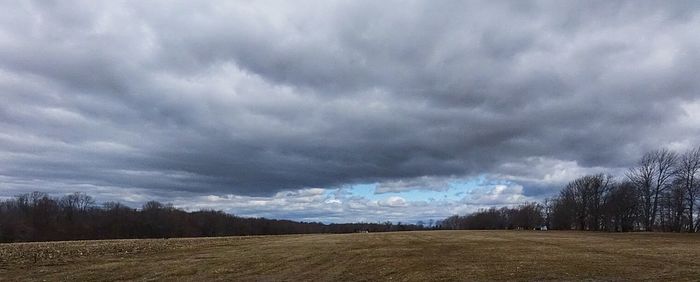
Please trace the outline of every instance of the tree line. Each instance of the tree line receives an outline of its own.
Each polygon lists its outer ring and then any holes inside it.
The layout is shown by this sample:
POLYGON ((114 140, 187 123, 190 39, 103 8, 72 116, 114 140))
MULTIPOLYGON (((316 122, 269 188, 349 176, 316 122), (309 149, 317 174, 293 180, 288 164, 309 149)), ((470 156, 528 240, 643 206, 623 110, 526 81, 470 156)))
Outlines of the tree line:
POLYGON ((512 208, 508 207, 484 209, 468 215, 462 216, 455 215, 442 220, 438 224, 441 229, 466 229, 477 230, 500 229, 534 229, 542 226, 544 222, 543 211, 542 205, 538 203, 528 203, 512 208))
POLYGON ((464 216, 452 216, 440 222, 440 227, 444 229, 531 229, 541 227, 563 230, 583 230, 625 232, 632 231, 694 232, 700 231, 700 207, 699 203, 700 185, 700 146, 680 154, 666 149, 655 150, 644 154, 634 167, 630 168, 622 179, 618 180, 608 174, 603 173, 583 176, 570 182, 553 198, 545 199, 543 203, 529 203, 513 208, 506 207, 498 209, 494 208, 483 210, 464 216))
POLYGON ((298 221, 239 217, 219 211, 207 210, 188 212, 163 203, 152 201, 146 203, 139 209, 132 208, 117 202, 108 202, 97 206, 93 197, 79 192, 59 197, 52 197, 40 191, 19 195, 12 199, 0 201, 0 242, 47 241, 66 240, 111 239, 197 237, 247 235, 299 234, 314 233, 348 233, 362 231, 376 232, 418 230, 424 228, 418 225, 386 222, 382 223, 365 223, 325 224, 317 222, 296 222, 298 221))

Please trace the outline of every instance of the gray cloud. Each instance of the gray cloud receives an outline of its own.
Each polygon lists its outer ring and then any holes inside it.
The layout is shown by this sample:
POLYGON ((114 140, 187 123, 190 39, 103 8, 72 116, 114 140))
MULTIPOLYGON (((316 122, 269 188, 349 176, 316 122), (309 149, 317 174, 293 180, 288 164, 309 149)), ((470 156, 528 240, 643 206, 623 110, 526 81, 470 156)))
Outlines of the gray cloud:
POLYGON ((660 146, 679 148, 699 143, 700 127, 698 112, 700 83, 694 76, 700 64, 700 38, 696 35, 700 20, 698 1, 661 3, 653 1, 587 2, 416 2, 197 2, 24 2, 19 4, 4 3, 0 18, 0 137, 0 179, 6 195, 27 189, 36 180, 46 186, 35 189, 112 189, 175 196, 183 193, 272 197, 281 191, 315 187, 331 188, 349 184, 379 182, 378 193, 421 189, 440 190, 445 179, 485 175, 522 184, 525 196, 545 194, 577 174, 629 166, 643 151, 660 146))

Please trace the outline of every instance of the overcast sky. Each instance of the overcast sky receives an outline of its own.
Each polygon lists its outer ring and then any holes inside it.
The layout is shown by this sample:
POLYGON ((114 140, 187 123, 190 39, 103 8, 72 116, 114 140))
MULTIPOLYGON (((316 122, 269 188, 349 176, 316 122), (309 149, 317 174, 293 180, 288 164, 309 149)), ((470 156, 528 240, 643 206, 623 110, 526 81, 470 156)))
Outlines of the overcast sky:
POLYGON ((135 206, 153 198, 187 209, 214 208, 241 215, 333 222, 436 219, 493 205, 512 205, 553 195, 569 180, 588 173, 608 172, 618 174, 637 160, 645 151, 658 148, 682 150, 700 142, 700 1, 192 1, 0 1, 0 198, 37 190, 57 195, 82 190, 101 201, 119 201, 135 206))

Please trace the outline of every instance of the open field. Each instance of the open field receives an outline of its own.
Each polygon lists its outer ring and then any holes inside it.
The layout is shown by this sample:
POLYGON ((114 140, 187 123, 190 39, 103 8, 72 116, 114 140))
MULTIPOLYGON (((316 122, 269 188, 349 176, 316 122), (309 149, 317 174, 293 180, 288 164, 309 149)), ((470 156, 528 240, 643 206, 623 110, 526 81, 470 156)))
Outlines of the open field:
POLYGON ((89 241, 71 242, 0 244, 0 280, 124 280, 128 279, 149 280, 262 280, 266 281, 295 280, 530 280, 536 279, 601 280, 645 279, 660 280, 681 280, 700 279, 700 236, 693 234, 634 233, 630 234, 579 232, 490 231, 428 231, 388 233, 233 237, 221 238, 89 241))

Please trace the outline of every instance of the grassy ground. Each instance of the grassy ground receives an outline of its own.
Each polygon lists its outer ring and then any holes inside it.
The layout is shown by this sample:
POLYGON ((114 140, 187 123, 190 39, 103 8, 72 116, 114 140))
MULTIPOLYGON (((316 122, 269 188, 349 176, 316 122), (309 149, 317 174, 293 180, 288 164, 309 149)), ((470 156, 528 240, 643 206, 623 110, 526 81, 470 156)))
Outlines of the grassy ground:
POLYGON ((700 280, 700 235, 647 233, 620 234, 584 232, 486 231, 429 231, 413 232, 326 235, 263 236, 189 239, 92 241, 40 243, 0 244, 0 280, 241 280, 276 281, 321 280, 325 281, 368 280, 610 280, 700 280))

